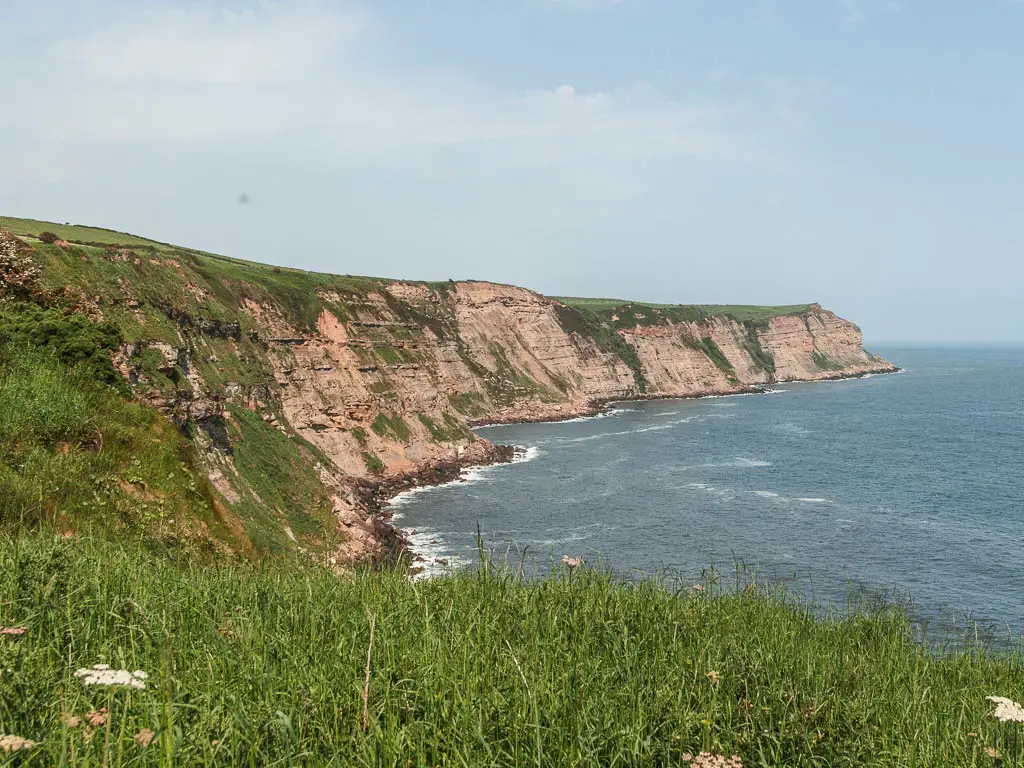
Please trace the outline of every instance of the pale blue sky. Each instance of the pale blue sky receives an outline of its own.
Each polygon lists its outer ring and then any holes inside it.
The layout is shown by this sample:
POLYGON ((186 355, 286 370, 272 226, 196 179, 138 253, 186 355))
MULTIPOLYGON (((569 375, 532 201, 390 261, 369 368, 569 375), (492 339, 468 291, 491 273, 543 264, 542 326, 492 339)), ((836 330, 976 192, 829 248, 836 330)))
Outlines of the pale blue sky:
POLYGON ((666 302, 821 303, 862 324, 869 344, 897 341, 1024 343, 1024 3, 1013 0, 426 0, 217 0, 0 0, 0 213, 106 226, 241 257, 333 272, 430 279, 475 278, 517 283, 550 294, 610 296, 666 302))

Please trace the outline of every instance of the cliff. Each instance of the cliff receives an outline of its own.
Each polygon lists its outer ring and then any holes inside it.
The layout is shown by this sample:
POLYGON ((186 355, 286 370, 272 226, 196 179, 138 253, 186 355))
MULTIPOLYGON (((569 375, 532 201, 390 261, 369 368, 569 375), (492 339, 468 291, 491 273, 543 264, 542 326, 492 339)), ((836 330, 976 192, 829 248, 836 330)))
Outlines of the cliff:
POLYGON ((114 360, 138 399, 167 413, 193 440, 222 508, 234 517, 258 551, 302 546, 334 566, 380 554, 389 532, 375 514, 375 493, 417 477, 440 477, 457 465, 495 459, 496 449, 470 432, 473 423, 561 418, 593 412, 608 400, 732 393, 783 380, 812 380, 896 370, 893 365, 865 352, 858 327, 815 304, 783 308, 658 306, 606 301, 550 298, 522 288, 483 282, 422 283, 311 273, 234 260, 98 229, 62 227, 56 244, 39 241, 41 231, 55 226, 24 220, 0 219, 29 245, 42 268, 44 288, 74 303, 80 311, 116 324, 124 336, 114 360))

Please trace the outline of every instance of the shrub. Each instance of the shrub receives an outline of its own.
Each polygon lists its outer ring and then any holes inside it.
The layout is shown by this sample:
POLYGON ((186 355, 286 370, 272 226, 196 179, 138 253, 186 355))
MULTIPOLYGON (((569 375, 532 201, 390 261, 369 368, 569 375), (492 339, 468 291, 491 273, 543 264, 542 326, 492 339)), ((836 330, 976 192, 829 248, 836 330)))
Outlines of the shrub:
POLYGON ((716 366, 730 377, 734 377, 734 367, 712 338, 708 337, 695 341, 687 341, 687 346, 700 351, 707 355, 716 366))
POLYGON ((380 474, 385 470, 385 465, 381 459, 375 454, 366 450, 361 455, 367 470, 374 474, 380 474))
POLYGON ((111 353, 122 341, 120 330, 109 322, 95 322, 81 314, 67 314, 61 310, 23 301, 0 301, 0 365, 23 354, 24 349, 51 350, 62 364, 78 368, 88 378, 108 385, 123 386, 123 380, 113 367, 111 353))
POLYGON ((385 413, 380 413, 370 427, 374 432, 382 437, 391 437, 396 440, 403 442, 408 442, 411 436, 410 429, 400 415, 389 417, 385 413))
POLYGON ((44 243, 48 244, 52 244, 56 242, 61 239, 58 234, 48 231, 44 231, 39 234, 39 239, 44 243))
POLYGON ((462 425, 458 420, 448 413, 443 414, 444 421, 446 426, 442 426, 438 424, 426 414, 418 413, 418 419, 430 432, 432 440, 439 443, 472 439, 472 435, 462 425))

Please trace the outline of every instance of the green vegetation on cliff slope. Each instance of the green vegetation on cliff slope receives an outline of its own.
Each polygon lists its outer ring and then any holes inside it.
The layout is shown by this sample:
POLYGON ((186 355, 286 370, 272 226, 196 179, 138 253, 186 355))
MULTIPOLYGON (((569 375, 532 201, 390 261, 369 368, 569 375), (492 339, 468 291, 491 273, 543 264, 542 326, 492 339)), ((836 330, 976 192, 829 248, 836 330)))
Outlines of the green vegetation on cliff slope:
POLYGON ((247 341, 246 332, 255 330, 251 317, 238 309, 243 301, 267 302, 280 308, 284 318, 299 328, 311 328, 324 308, 345 314, 344 308, 320 296, 324 293, 353 298, 364 296, 390 281, 376 278, 335 275, 279 267, 236 259, 156 242, 108 230, 0 217, 0 227, 27 239, 43 269, 43 288, 51 290, 79 290, 104 304, 104 314, 119 325, 129 341, 156 339, 176 342, 175 324, 203 321, 209 331, 234 334, 243 343, 247 341), (46 244, 38 239, 41 232, 53 231, 70 245, 46 244), (138 303, 133 306, 124 306, 124 293, 131 293, 138 303))
POLYGON ((701 590, 650 581, 629 584, 583 568, 531 582, 486 568, 439 580, 412 583, 401 573, 358 573, 343 579, 318 569, 185 564, 131 541, 25 535, 0 538, 0 626, 25 632, 0 636, 0 732, 38 743, 8 758, 27 765, 589 766, 683 766, 700 751, 740 757, 744 766, 993 766, 986 750, 999 752, 1005 765, 1017 765, 1022 755, 1021 725, 994 721, 986 696, 997 694, 1020 700, 1023 693, 1021 655, 991 656, 979 647, 931 653, 915 641, 911 625, 895 610, 879 607, 823 617, 780 592, 743 584, 722 593, 712 580, 701 590), (146 673, 145 689, 86 687, 74 671, 97 664, 146 673), (153 738, 145 748, 135 739, 139 733, 153 738))
POLYGON ((116 325, 92 320, 45 295, 29 300, 0 298, 0 528, 34 528, 53 524, 66 531, 97 530, 116 536, 135 531, 198 554, 215 551, 253 557, 295 551, 299 547, 315 552, 333 548, 341 538, 329 493, 315 469, 323 457, 297 436, 288 436, 245 408, 233 409, 223 429, 230 461, 222 464, 233 476, 238 493, 228 506, 217 499, 198 454, 198 444, 210 442, 199 425, 189 424, 183 430, 155 409, 131 400, 127 383, 114 368, 110 356, 123 340, 116 325))
MULTIPOLYGON (((760 306, 740 305, 675 305, 632 302, 616 299, 565 297, 554 297, 560 303, 559 312, 563 328, 592 338, 600 349, 618 356, 632 369, 640 392, 646 392, 646 382, 634 348, 620 336, 619 331, 680 323, 701 324, 716 316, 726 317, 743 325, 746 332, 742 345, 755 364, 767 372, 775 373, 774 358, 760 345, 758 331, 766 329, 770 320, 776 317, 802 314, 810 309, 811 305, 760 306)), ((735 375, 734 367, 711 338, 695 338, 688 343, 690 347, 704 353, 721 370, 731 378, 735 375)))
POLYGON ((108 356, 101 354, 117 342, 116 330, 52 308, 44 308, 29 302, 0 301, 0 526, 9 528, 56 524, 67 531, 98 526, 113 532, 128 529, 145 530, 158 537, 190 544, 239 542, 219 515, 213 497, 190 442, 171 422, 154 410, 126 400, 122 389, 113 385, 115 375, 108 356))

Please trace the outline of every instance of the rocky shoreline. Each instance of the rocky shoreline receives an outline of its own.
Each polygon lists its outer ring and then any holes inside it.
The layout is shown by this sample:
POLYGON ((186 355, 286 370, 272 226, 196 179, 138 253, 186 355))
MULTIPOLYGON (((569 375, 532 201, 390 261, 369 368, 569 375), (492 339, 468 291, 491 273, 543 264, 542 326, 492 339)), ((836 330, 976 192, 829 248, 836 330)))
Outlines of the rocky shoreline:
POLYGON ((386 509, 389 503, 399 494, 413 489, 437 486, 458 480, 464 470, 469 468, 510 462, 515 458, 517 450, 514 446, 498 445, 481 438, 460 452, 453 455, 433 459, 413 472, 389 478, 377 483, 363 481, 356 490, 360 500, 374 521, 375 534, 380 542, 380 550, 374 561, 374 565, 380 567, 408 565, 414 573, 418 570, 416 563, 421 560, 411 547, 408 537, 390 522, 392 516, 386 509))
POLYGON ((561 405, 550 407, 543 406, 518 409, 491 417, 468 422, 467 426, 472 429, 494 426, 535 423, 555 423, 598 416, 608 411, 611 406, 618 403, 670 400, 688 400, 706 398, 770 393, 775 385, 787 383, 810 383, 864 378, 868 376, 900 373, 903 369, 893 366, 854 372, 835 372, 812 378, 782 380, 770 383, 706 389, 685 394, 643 394, 631 396, 594 399, 579 404, 561 405))

